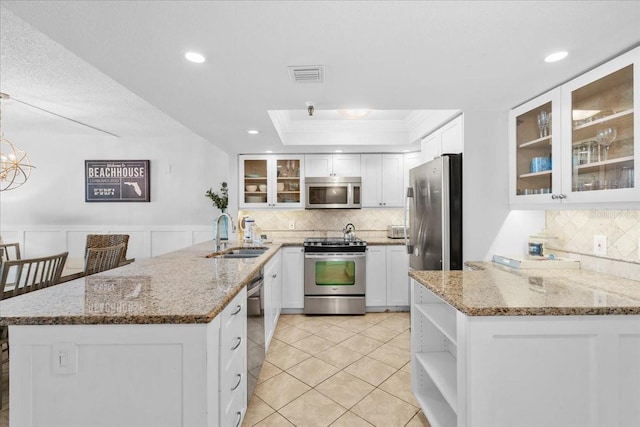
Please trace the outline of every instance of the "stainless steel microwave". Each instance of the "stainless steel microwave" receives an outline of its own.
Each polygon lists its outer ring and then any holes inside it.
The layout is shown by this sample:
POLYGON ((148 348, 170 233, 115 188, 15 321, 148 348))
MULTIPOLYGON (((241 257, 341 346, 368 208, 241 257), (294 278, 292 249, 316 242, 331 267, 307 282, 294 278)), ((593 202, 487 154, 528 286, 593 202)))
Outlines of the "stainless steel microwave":
POLYGON ((361 177, 305 177, 306 195, 306 200, 305 207, 308 209, 331 209, 340 208, 357 209, 361 208, 361 177))

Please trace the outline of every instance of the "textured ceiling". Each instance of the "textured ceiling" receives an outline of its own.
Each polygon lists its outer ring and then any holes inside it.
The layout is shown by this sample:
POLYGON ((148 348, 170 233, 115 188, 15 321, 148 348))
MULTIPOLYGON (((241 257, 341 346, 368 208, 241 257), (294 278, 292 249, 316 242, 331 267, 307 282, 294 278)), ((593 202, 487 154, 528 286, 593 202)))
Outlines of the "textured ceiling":
MULTIPOLYGON (((192 131, 228 152, 259 152, 265 149, 284 149, 266 111, 306 109, 305 101, 314 101, 319 109, 362 107, 385 110, 454 109, 486 109, 504 111, 640 43, 640 1, 427 1, 423 2, 351 1, 245 1, 241 2, 195 1, 2 1, 2 52, 0 88, 15 97, 117 134, 177 133, 192 131), (325 65, 324 84, 293 85, 288 78, 288 65, 325 65), (200 66, 187 63, 182 56, 186 50, 200 50, 209 60, 200 66), (565 61, 545 65, 543 56, 561 48, 571 52, 565 61), (260 129, 259 136, 247 136, 247 129, 260 129)), ((322 147, 304 147, 309 151, 319 151, 322 147)))

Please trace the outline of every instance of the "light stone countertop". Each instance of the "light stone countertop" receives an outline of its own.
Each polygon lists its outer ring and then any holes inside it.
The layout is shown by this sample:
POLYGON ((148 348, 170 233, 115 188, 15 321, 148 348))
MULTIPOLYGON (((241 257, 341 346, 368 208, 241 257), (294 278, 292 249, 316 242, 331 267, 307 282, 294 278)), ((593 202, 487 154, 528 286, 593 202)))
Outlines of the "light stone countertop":
MULTIPOLYGON (((250 280, 282 246, 302 246, 304 240, 293 238, 281 238, 263 246, 270 248, 264 254, 256 258, 235 259, 207 258, 213 251, 211 241, 152 258, 138 260, 128 265, 84 278, 63 283, 23 295, 0 301, 0 325, 101 324, 208 323, 248 284, 250 280)), ((397 240, 382 238, 367 239, 367 243, 375 245, 392 245, 403 244, 397 240)))
POLYGON ((640 315, 640 281, 631 280, 586 270, 566 269, 515 269, 490 262, 467 262, 466 266, 473 269, 472 271, 410 271, 410 276, 464 314, 471 316, 574 315, 640 315))

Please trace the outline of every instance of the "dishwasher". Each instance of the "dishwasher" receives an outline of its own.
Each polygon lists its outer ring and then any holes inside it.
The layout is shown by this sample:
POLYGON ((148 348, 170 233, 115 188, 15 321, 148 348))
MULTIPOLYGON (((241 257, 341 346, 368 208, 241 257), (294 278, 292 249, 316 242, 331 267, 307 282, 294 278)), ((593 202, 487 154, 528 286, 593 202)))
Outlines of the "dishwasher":
POLYGON ((264 287, 263 270, 261 269, 259 273, 254 276, 247 287, 247 401, 249 401, 255 388, 265 357, 265 340, 264 317, 264 287))

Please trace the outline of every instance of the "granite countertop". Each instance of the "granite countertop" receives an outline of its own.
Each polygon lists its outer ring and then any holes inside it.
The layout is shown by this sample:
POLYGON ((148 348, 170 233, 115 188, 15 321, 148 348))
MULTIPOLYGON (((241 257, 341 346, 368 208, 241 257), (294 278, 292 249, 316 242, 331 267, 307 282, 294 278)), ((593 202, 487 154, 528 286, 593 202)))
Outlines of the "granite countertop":
POLYGON ((640 281, 631 280, 586 270, 566 269, 515 269, 490 262, 467 262, 466 266, 473 271, 411 271, 410 276, 464 314, 471 316, 567 315, 627 315, 640 314, 640 281))
MULTIPOLYGON (((23 295, 0 301, 0 325, 95 324, 208 323, 248 284, 250 280, 282 246, 302 246, 303 238, 278 238, 265 245, 269 249, 258 258, 226 259, 217 257, 207 258, 212 252, 212 241, 206 242, 153 258, 142 259, 128 265, 85 278, 81 278, 23 295)), ((396 245, 403 244, 402 240, 382 238, 365 239, 369 245, 396 245)))
POLYGON ((266 252, 257 258, 227 259, 217 257, 207 258, 213 251, 210 241, 157 257, 139 260, 131 264, 101 273, 60 284, 16 297, 0 301, 0 325, 101 324, 208 323, 248 284, 250 280, 284 244, 269 244, 266 252))

